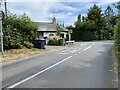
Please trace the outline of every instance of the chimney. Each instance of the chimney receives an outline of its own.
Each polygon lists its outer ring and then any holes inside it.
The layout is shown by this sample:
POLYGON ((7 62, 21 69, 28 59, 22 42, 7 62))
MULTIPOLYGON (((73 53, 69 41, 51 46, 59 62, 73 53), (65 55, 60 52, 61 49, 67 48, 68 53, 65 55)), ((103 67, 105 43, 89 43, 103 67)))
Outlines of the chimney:
POLYGON ((53 17, 52 22, 54 24, 56 24, 56 19, 57 18, 53 17))

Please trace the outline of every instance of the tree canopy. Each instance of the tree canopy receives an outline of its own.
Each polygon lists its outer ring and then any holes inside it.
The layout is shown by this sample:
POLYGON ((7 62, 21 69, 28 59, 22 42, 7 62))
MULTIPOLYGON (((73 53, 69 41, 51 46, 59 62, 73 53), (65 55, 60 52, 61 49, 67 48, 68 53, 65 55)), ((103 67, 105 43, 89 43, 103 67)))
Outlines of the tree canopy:
POLYGON ((79 14, 76 22, 75 23, 75 27, 73 31, 72 38, 73 39, 77 40, 75 41, 86 40, 109 40, 113 39, 113 35, 114 33, 113 29, 116 23, 116 21, 117 17, 115 16, 113 11, 111 7, 109 5, 106 9, 104 13, 103 14, 101 8, 99 8, 95 3, 92 7, 91 6, 89 10, 88 8, 87 16, 82 16, 80 15, 82 14, 79 14), (81 21, 81 16, 82 18, 82 19, 81 21))

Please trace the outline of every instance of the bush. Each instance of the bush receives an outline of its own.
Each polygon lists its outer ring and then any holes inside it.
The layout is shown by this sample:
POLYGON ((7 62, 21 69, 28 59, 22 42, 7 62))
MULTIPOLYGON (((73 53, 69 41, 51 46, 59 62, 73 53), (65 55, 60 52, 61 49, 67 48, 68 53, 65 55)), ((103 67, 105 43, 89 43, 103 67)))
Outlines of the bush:
POLYGON ((34 39, 36 38, 37 34, 38 25, 36 23, 32 22, 32 20, 25 14, 22 15, 18 17, 17 15, 12 14, 9 12, 8 11, 9 16, 8 14, 7 19, 4 23, 3 21, 3 29, 2 27, 3 31, 3 37, 4 43, 3 41, 4 46, 4 50, 14 49, 18 49, 23 47, 21 46, 25 46, 29 48, 30 48, 34 45, 30 44, 33 43, 34 39))
POLYGON ((23 46, 25 46, 25 47, 30 49, 34 47, 35 46, 31 43, 27 41, 24 41, 23 46))
POLYGON ((120 20, 117 24, 116 28, 115 29, 115 42, 116 48, 118 51, 119 53, 120 51, 120 20))
POLYGON ((60 37, 58 36, 52 36, 49 38, 48 45, 55 45, 59 46, 60 45, 59 41, 60 37))
MULTIPOLYGON (((116 54, 118 62, 118 75, 120 75, 120 20, 119 22, 120 19, 120 18, 119 18, 118 22, 115 28, 115 39, 114 37, 115 41, 115 44, 116 54)), ((120 81, 120 76, 119 79, 120 81)))

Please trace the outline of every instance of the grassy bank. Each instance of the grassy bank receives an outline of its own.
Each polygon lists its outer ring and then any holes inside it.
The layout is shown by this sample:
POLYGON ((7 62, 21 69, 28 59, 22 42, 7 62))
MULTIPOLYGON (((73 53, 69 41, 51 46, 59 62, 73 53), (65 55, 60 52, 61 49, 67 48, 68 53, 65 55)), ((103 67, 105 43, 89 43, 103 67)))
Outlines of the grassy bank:
POLYGON ((6 51, 2 53, 0 53, 0 62, 5 63, 3 62, 8 62, 12 60, 18 59, 29 56, 36 54, 41 54, 46 52, 49 50, 41 49, 31 48, 33 49, 22 48, 24 49, 13 49, 6 51))
POLYGON ((117 63, 117 65, 118 69, 117 67, 118 71, 118 75, 119 83, 118 81, 119 85, 119 89, 120 87, 120 52, 118 52, 118 51, 115 47, 114 52, 115 56, 117 60, 116 59, 117 63))
POLYGON ((119 85, 119 90, 120 88, 120 52, 117 53, 118 65, 118 73, 119 85))

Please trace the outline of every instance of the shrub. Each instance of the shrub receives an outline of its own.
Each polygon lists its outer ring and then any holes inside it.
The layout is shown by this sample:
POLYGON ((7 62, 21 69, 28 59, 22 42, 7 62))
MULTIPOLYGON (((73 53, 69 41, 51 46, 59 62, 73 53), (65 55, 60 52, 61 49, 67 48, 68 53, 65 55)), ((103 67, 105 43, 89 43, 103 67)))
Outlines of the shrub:
POLYGON ((116 48, 120 53, 120 20, 117 24, 116 28, 115 29, 115 42, 116 48))
POLYGON ((27 41, 24 41, 23 43, 23 47, 24 45, 25 47, 30 49, 34 47, 35 46, 31 43, 27 41))
POLYGON ((52 36, 49 38, 48 45, 58 45, 56 46, 60 45, 59 42, 60 37, 58 36, 52 36))
POLYGON ((6 22, 1 23, 3 24, 3 29, 2 27, 3 31, 3 39, 4 43, 3 41, 4 46, 4 50, 15 49, 22 48, 22 46, 26 46, 26 47, 30 48, 34 45, 30 44, 33 43, 34 39, 36 38, 37 34, 38 25, 36 23, 32 22, 32 20, 25 14, 18 16, 14 14, 12 14, 9 12, 8 11, 9 16, 8 14, 6 22), (25 43, 22 42, 26 41, 25 42, 25 43), (27 44, 26 42, 27 40, 27 44), (29 42, 31 43, 28 43, 29 42), (24 44, 26 45, 23 45, 24 44))

